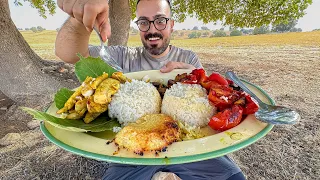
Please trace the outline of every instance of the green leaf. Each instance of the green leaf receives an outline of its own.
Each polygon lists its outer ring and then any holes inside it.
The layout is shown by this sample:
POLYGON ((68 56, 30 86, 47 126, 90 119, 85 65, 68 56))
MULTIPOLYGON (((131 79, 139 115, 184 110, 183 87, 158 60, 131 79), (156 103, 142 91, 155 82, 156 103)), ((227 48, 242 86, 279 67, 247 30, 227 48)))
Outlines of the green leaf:
POLYGON ((115 119, 111 119, 107 116, 106 115, 102 115, 97 118, 93 121, 88 124, 85 123, 81 120, 72 120, 59 118, 44 112, 39 111, 26 107, 21 107, 22 109, 23 110, 32 115, 36 119, 42 121, 42 120, 47 122, 51 124, 56 127, 70 131, 81 132, 89 132, 87 131, 94 132, 99 132, 113 129, 113 127, 120 127, 120 125, 115 119))
POLYGON ((75 92, 66 88, 62 88, 55 94, 54 99, 54 101, 57 108, 60 109, 64 107, 64 105, 66 102, 71 96, 71 95, 75 92))
POLYGON ((118 72, 106 63, 99 57, 98 58, 90 57, 85 58, 79 54, 77 55, 80 57, 80 61, 78 61, 75 65, 75 71, 76 75, 80 82, 83 82, 86 78, 88 76, 95 78, 102 75, 104 73, 102 72, 108 73, 109 77, 110 76, 113 74, 111 73, 118 72))

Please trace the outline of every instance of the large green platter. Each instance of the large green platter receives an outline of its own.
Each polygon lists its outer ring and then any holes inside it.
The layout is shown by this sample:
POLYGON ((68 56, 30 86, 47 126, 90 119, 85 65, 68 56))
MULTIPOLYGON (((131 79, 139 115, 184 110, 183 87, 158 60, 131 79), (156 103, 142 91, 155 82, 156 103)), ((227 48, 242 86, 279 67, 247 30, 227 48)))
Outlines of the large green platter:
MULTIPOLYGON (((69 152, 89 158, 104 161, 126 164, 149 165, 179 164, 199 161, 213 158, 225 155, 232 152, 239 150, 257 141, 263 137, 272 129, 273 125, 267 124, 260 121, 255 118, 254 115, 248 115, 246 119, 237 126, 229 130, 219 133, 209 132, 210 128, 205 128, 211 135, 199 139, 179 142, 174 143, 168 147, 166 152, 160 152, 157 156, 153 153, 146 153, 142 156, 133 153, 126 150, 117 151, 117 147, 113 143, 107 144, 108 141, 113 139, 115 134, 111 131, 108 131, 96 133, 82 133, 64 130, 57 127, 53 126, 48 123, 42 122, 40 128, 44 135, 53 143, 69 152)), ((186 72, 190 72, 190 70, 175 70, 169 73, 162 73, 156 70, 129 73, 125 75, 128 77, 134 79, 140 79, 148 74, 152 81, 161 79, 165 81, 172 79, 178 74, 186 72)), ((268 104, 274 104, 274 102, 262 89, 255 85, 245 81, 243 82, 263 101, 268 104)), ((53 103, 47 111, 50 114, 54 115, 57 109, 53 103)))

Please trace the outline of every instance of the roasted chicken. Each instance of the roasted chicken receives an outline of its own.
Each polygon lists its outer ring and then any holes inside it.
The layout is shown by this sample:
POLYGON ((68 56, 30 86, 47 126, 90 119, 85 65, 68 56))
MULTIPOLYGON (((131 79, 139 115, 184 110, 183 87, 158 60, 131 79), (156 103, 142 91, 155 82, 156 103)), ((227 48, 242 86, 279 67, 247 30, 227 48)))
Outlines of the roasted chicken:
POLYGON ((131 123, 124 127, 115 137, 115 144, 122 148, 125 148, 138 154, 143 155, 143 151, 160 151, 167 148, 166 147, 174 142, 179 140, 180 130, 176 122, 170 117, 164 114, 148 114, 138 119, 135 123, 131 123))

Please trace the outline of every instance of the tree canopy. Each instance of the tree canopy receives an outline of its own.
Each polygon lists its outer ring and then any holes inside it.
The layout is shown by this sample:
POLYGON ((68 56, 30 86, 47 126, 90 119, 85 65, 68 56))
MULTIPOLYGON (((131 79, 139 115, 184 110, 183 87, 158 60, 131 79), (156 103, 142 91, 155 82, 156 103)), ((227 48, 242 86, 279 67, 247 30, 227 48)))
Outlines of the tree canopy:
MULTIPOLYGON (((195 17, 205 23, 221 21, 225 25, 231 25, 235 27, 253 27, 271 24, 287 23, 291 19, 298 19, 305 14, 304 10, 312 3, 312 0, 284 0, 280 1, 276 0, 239 0, 231 1, 209 0, 191 0, 187 1, 183 0, 172 0, 172 6, 173 18, 178 22, 183 22, 187 16, 195 17)), ((30 2, 31 6, 37 9, 42 17, 46 18, 47 14, 54 14, 56 6, 54 0, 15 0, 15 5, 22 5, 22 1, 30 2)), ((135 19, 136 0, 128 0, 132 13, 132 19, 135 19)))

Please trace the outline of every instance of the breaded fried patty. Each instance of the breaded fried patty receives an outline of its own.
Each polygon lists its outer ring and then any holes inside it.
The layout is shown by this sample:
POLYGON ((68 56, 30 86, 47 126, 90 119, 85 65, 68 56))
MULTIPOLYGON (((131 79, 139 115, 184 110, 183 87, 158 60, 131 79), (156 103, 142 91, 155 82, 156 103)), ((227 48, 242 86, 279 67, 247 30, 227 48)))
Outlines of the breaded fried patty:
POLYGON ((115 142, 119 147, 127 149, 133 151, 138 154, 143 155, 143 151, 152 151, 150 150, 160 151, 179 139, 180 130, 176 122, 170 117, 164 114, 150 114, 143 116, 133 123, 131 123, 126 126, 117 134, 115 138, 115 142))

